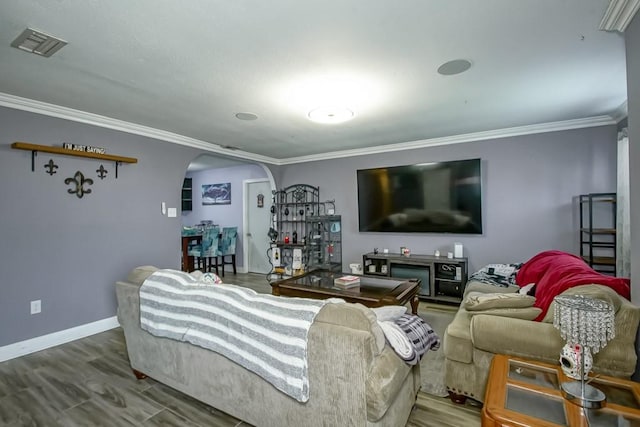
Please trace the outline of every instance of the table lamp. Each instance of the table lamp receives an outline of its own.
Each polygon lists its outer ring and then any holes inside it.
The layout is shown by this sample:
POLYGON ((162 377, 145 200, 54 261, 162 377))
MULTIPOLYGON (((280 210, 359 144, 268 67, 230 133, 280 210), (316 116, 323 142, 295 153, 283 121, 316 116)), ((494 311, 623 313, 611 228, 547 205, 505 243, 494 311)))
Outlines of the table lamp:
POLYGON ((608 341, 615 338, 614 312, 611 304, 603 300, 591 298, 581 295, 561 295, 554 298, 555 305, 554 312, 554 327, 558 329, 563 339, 572 347, 577 350, 576 354, 579 359, 579 381, 564 382, 561 386, 564 396, 570 401, 582 407, 589 408, 599 408, 606 399, 605 394, 600 390, 590 385, 585 379, 585 359, 591 358, 590 354, 595 354, 606 345, 608 341))

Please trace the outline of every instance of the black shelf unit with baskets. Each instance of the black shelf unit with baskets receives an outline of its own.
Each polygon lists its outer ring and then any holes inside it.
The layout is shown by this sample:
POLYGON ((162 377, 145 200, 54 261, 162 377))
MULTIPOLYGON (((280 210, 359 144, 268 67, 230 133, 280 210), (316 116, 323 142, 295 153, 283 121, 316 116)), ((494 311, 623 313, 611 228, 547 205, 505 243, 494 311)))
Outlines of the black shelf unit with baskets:
POLYGON ((616 193, 590 193, 579 196, 580 223, 580 255, 583 260, 596 271, 603 273, 615 275, 616 269, 616 247, 617 197, 616 193))

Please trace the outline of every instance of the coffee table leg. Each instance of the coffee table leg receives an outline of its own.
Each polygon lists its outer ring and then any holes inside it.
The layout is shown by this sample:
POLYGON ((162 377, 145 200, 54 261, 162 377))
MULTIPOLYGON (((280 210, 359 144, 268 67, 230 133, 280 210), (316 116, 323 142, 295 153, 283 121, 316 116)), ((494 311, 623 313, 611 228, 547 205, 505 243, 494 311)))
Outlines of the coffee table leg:
POLYGON ((272 295, 276 296, 280 296, 280 289, 278 285, 276 284, 274 285, 272 285, 272 295))
POLYGON ((412 310, 412 314, 417 315, 418 313, 419 299, 417 295, 413 297, 410 302, 412 310))

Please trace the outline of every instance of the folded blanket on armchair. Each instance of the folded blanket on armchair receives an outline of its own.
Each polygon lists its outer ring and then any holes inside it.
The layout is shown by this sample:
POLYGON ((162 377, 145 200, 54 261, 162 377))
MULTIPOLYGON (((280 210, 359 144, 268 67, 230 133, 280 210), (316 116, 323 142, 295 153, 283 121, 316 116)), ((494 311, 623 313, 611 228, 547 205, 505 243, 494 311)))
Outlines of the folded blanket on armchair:
POLYGON ((590 267, 578 256, 557 250, 550 250, 539 253, 523 264, 516 277, 516 284, 521 287, 531 283, 535 283, 535 295, 536 299, 534 306, 542 309, 540 315, 534 320, 539 321, 543 319, 555 296, 560 294, 571 287, 588 284, 597 284, 609 287, 625 298, 630 299, 630 280, 626 278, 619 278, 606 275, 597 272, 590 267))

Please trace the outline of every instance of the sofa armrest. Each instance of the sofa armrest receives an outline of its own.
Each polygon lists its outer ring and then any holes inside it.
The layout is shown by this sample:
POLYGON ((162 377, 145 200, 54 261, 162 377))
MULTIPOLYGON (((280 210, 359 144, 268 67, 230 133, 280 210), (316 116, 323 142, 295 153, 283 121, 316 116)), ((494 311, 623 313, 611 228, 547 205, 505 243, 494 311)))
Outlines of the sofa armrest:
POLYGON ((513 318, 479 314, 472 317, 470 326, 471 336, 474 347, 494 354, 505 354, 543 360, 558 360, 560 351, 565 343, 561 337, 558 330, 551 324, 513 318))

